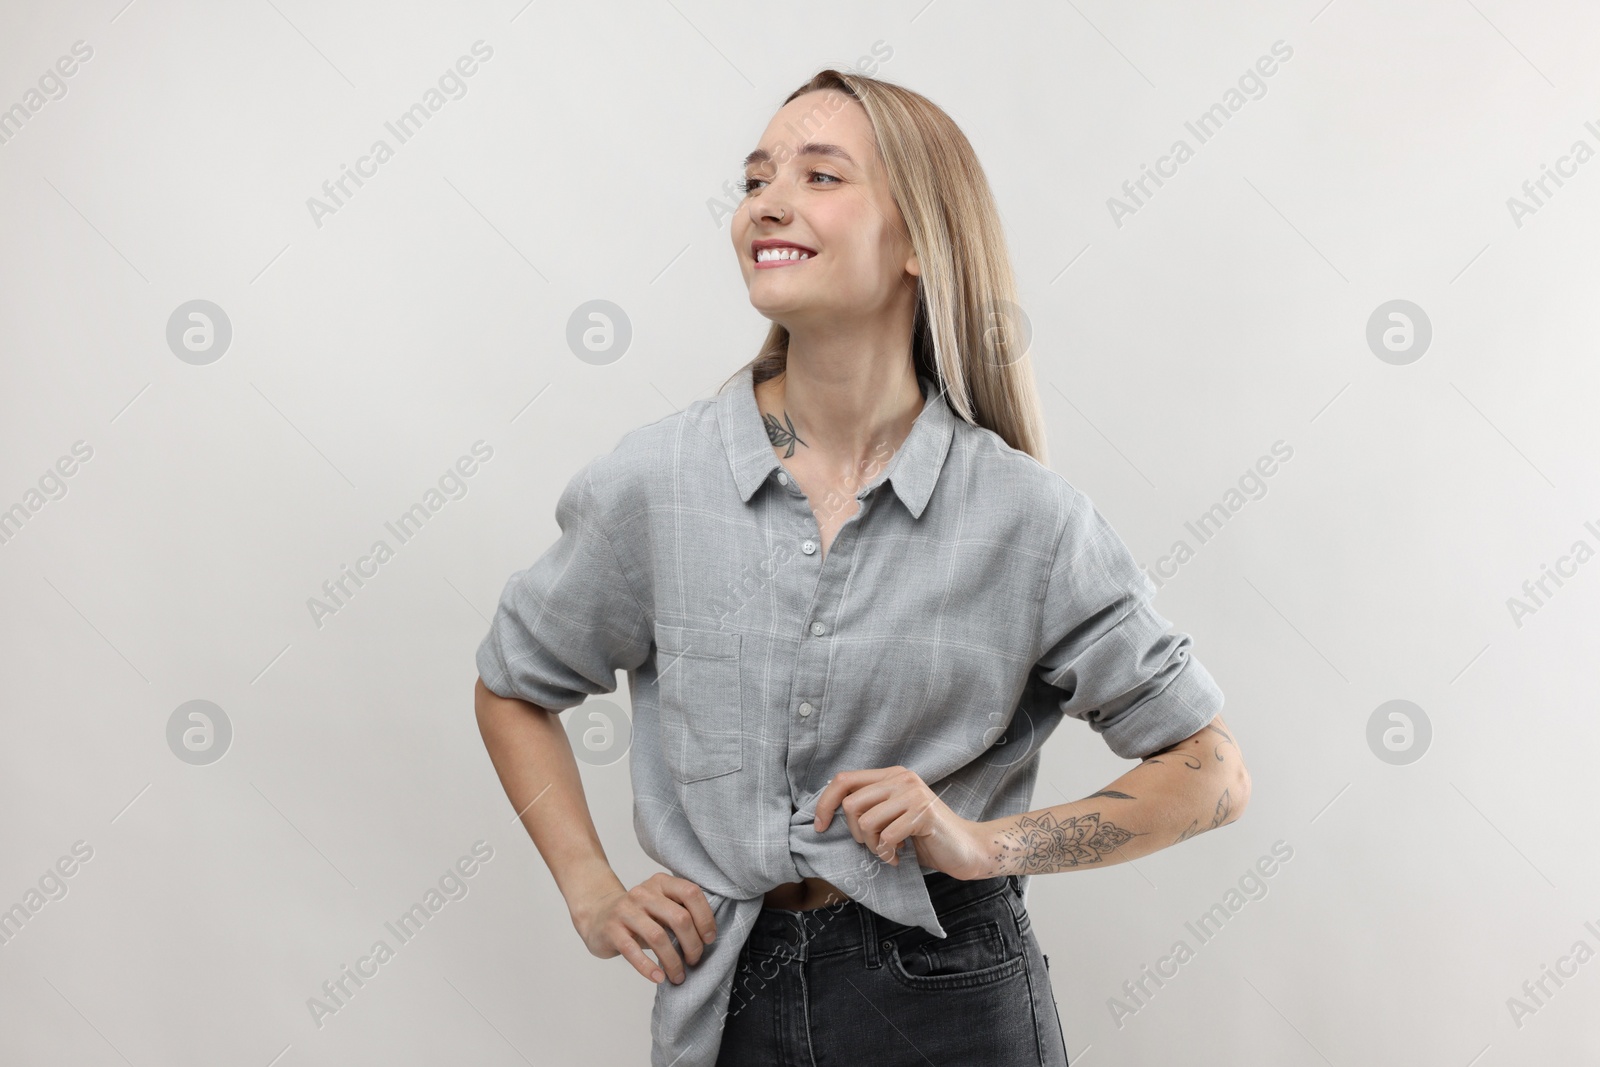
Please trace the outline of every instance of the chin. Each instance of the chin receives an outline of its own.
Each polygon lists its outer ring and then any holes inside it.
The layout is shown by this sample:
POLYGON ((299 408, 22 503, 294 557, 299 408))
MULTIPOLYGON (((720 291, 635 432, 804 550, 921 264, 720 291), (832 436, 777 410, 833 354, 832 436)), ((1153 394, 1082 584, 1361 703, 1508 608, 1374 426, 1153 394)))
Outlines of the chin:
POLYGON ((786 307, 770 307, 751 304, 753 308, 765 319, 774 324, 788 328, 796 317, 794 309, 786 307))
POLYGON ((757 312, 777 323, 780 318, 787 319, 796 315, 804 310, 805 306, 803 302, 789 299, 763 299, 752 292, 750 296, 750 304, 757 312))

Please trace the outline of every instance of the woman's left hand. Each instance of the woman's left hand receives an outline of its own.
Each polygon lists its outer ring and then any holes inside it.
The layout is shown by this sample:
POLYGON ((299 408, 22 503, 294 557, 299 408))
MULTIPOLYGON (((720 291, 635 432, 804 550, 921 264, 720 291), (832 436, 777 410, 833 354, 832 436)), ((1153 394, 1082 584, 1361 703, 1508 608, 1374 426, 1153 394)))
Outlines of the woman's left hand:
POLYGON ((818 797, 814 827, 820 832, 826 830, 836 810, 842 807, 852 836, 885 862, 898 866, 898 847, 908 838, 912 840, 919 863, 961 880, 973 880, 993 875, 979 823, 958 817, 915 772, 900 766, 837 773, 818 797))

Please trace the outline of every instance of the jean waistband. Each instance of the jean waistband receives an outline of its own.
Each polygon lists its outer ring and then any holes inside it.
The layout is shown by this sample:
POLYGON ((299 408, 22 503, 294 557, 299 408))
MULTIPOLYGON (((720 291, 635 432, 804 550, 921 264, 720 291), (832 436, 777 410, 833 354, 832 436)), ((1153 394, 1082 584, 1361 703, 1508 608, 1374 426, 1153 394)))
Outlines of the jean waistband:
MULTIPOLYGON (((754 922, 747 941, 748 951, 793 957, 853 949, 881 937, 885 931, 897 931, 907 928, 871 911, 857 901, 848 900, 813 909, 801 910, 762 908, 754 922)), ((935 913, 942 918, 949 912, 968 904, 1006 892, 1022 896, 1022 885, 1018 876, 1010 875, 974 880, 960 880, 934 870, 923 875, 935 913)))

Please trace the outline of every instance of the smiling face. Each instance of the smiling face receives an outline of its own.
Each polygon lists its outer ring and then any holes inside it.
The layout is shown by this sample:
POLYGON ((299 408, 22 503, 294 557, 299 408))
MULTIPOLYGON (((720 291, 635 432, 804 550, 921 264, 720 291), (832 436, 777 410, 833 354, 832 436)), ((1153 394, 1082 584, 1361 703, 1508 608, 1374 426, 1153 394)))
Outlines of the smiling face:
POLYGON ((745 166, 746 198, 732 218, 731 236, 752 305, 769 319, 793 331, 814 324, 871 320, 914 310, 917 261, 892 196, 868 117, 859 103, 834 91, 813 91, 796 98, 777 112, 745 166))

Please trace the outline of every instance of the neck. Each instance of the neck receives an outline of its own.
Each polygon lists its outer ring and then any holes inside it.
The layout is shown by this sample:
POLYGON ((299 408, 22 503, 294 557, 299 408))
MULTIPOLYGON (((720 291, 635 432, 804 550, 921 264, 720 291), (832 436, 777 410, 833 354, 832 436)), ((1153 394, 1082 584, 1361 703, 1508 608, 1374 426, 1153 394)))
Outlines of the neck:
POLYGON ((794 457, 827 470, 855 472, 881 466, 903 442, 925 404, 913 365, 909 336, 879 339, 879 343, 863 344, 860 337, 823 337, 790 334, 785 372, 757 387, 757 400, 774 446, 787 455, 792 445, 794 457))

